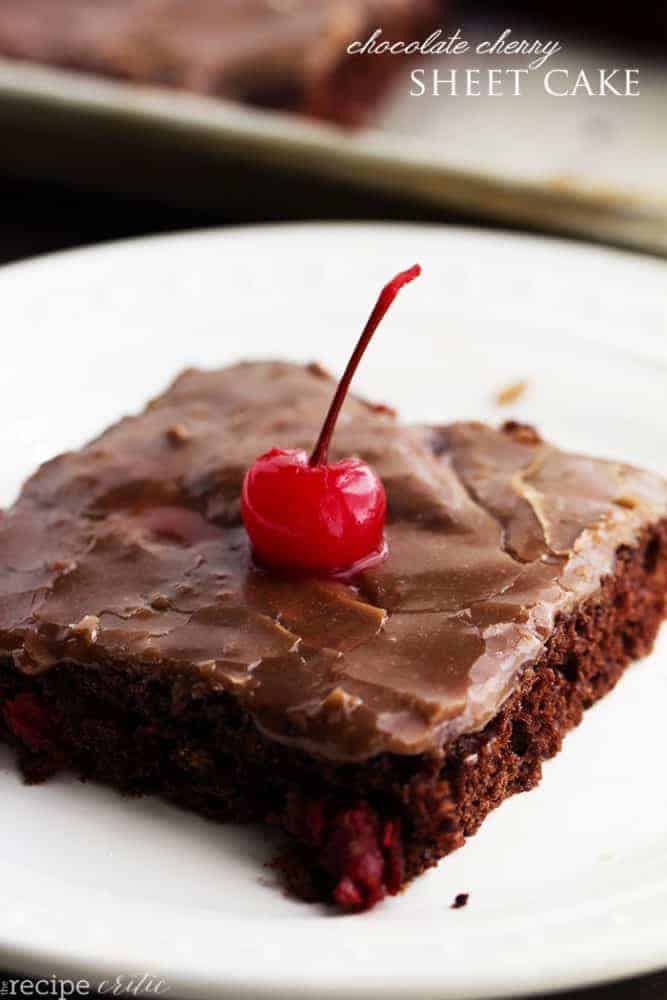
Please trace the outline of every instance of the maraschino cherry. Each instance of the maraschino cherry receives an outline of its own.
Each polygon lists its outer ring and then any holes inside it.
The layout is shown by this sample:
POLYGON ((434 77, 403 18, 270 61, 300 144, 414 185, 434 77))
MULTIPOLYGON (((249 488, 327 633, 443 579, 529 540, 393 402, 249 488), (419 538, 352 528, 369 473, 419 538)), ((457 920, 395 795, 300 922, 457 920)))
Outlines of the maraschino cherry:
POLYGON ((382 482, 369 465, 357 458, 346 458, 332 464, 328 463, 329 444, 342 406, 359 363, 377 327, 401 288, 422 273, 418 264, 392 279, 382 290, 338 386, 312 455, 301 449, 286 450, 274 448, 258 458, 245 474, 242 491, 242 518, 258 561, 268 566, 290 571, 321 573, 331 575, 351 573, 381 559, 385 551, 384 532, 386 497, 382 482))

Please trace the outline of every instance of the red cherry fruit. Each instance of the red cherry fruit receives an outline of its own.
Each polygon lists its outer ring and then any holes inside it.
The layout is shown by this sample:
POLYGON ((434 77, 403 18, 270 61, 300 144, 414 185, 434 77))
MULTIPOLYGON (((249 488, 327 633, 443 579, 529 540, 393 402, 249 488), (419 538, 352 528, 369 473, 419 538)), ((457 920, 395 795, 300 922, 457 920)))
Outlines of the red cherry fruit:
POLYGON ((258 560, 268 566, 294 571, 333 574, 354 572, 383 556, 386 497, 382 482, 369 465, 359 459, 347 458, 332 464, 328 464, 328 449, 338 416, 359 363, 378 325, 401 288, 422 273, 418 264, 398 275, 383 288, 338 386, 311 458, 302 449, 286 450, 274 448, 258 458, 246 473, 243 484, 241 509, 243 521, 258 560))

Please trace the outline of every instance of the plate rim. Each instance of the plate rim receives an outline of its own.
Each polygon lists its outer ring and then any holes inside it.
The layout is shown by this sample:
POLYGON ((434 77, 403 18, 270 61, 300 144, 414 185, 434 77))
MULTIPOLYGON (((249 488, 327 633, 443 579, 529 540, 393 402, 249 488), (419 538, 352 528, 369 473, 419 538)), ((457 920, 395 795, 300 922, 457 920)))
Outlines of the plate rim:
MULTIPOLYGON (((338 230, 346 233, 362 229, 375 234, 379 228, 395 230, 398 234, 426 230, 446 233, 453 241, 463 234, 474 241, 483 240, 491 244, 536 243, 577 254, 633 261, 633 265, 667 273, 667 263, 648 257, 642 257, 619 250, 589 246, 560 238, 481 230, 471 227, 393 223, 277 223, 204 229, 134 238, 49 254, 0 267, 0 284, 14 275, 49 269, 53 261, 69 260, 68 266, 75 266, 77 258, 130 252, 138 246, 149 248, 155 244, 184 244, 193 240, 231 240, 237 234, 249 234, 261 239, 264 232, 296 235, 305 230, 338 230)), ((407 982, 388 984, 381 978, 367 981, 358 989, 350 990, 349 983, 342 981, 336 985, 298 981, 271 983, 260 977, 255 984, 246 977, 229 982, 225 989, 231 996, 236 989, 258 997, 300 996, 337 997, 342 994, 367 998, 376 996, 380 988, 388 998, 403 996, 407 988, 414 998, 425 997, 489 998, 507 994, 508 989, 517 996, 535 993, 535 980, 526 975, 523 982, 517 981, 516 974, 504 985, 495 970, 492 981, 478 982, 471 993, 460 984, 424 983, 417 988, 407 982)), ((589 965, 583 979, 580 965, 576 974, 565 971, 559 976, 550 975, 549 984, 544 986, 543 992, 601 982, 662 968, 667 958, 667 950, 658 932, 643 942, 642 952, 629 963, 619 947, 612 960, 596 958, 589 965)), ((73 972, 104 978, 117 968, 111 955, 100 952, 91 960, 89 955, 76 958, 76 945, 51 953, 45 946, 40 954, 34 954, 26 944, 0 931, 0 957, 9 968, 28 960, 34 970, 73 972)), ((193 997, 220 995, 220 983, 211 981, 210 976, 200 972, 180 981, 175 973, 171 978, 174 990, 193 997)), ((5 918, 0 914, 0 929, 5 925, 5 918)))
POLYGON ((614 187, 593 190, 574 181, 563 187, 546 179, 506 178, 503 174, 461 167, 442 160, 421 143, 407 152, 401 136, 370 127, 356 135, 331 123, 309 120, 287 112, 264 110, 217 97, 108 78, 92 73, 0 56, 0 101, 66 113, 73 120, 78 116, 103 120, 110 130, 123 126, 140 127, 149 121, 167 133, 198 136, 213 156, 230 153, 260 158, 273 165, 334 180, 338 178, 361 187, 381 188, 390 198, 399 186, 420 203, 450 208, 474 206, 477 211, 484 210, 506 224, 516 220, 533 224, 667 255, 667 198, 614 187))
POLYGON ((602 257, 612 261, 624 261, 634 267, 667 271, 667 257, 620 246, 605 244, 556 233, 540 232, 470 223, 449 223, 441 221, 398 221, 389 219, 367 220, 326 220, 283 220, 195 226, 83 244, 39 253, 0 264, 0 276, 35 267, 51 261, 79 256, 116 255, 130 248, 173 242, 187 242, 192 239, 206 241, 249 234, 260 235, 282 232, 289 233, 310 232, 322 229, 334 231, 364 231, 369 234, 378 229, 399 231, 416 234, 421 231, 447 233, 459 237, 491 243, 531 244, 577 254, 587 258, 602 257))

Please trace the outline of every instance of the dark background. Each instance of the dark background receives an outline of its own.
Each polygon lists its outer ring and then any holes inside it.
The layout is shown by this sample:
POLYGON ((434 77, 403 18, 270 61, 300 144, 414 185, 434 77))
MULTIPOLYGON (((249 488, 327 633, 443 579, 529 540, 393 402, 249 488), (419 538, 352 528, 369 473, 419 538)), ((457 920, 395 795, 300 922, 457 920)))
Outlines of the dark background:
MULTIPOLYGON (((246 195, 235 195, 229 208, 214 213, 171 206, 159 202, 111 196, 101 191, 83 191, 53 183, 35 182, 0 175, 0 263, 6 263, 37 254, 114 239, 207 226, 240 224, 245 222, 344 219, 440 220, 444 223, 489 224, 468 216, 449 214, 436 215, 426 210, 371 194, 354 192, 312 181, 271 174, 271 184, 265 184, 262 170, 244 165, 246 195)), ((666 972, 621 983, 560 995, 563 1000, 667 1000, 667 976, 666 972)), ((19 974, 0 971, 0 989, 4 978, 18 978, 19 974)), ((29 976, 31 969, 20 971, 29 976)))
POLYGON ((264 169, 246 162, 239 168, 243 173, 243 184, 237 184, 229 166, 220 180, 221 187, 235 190, 229 205, 218 209, 197 209, 145 199, 127 198, 93 189, 85 190, 52 182, 26 180, 0 174, 0 264, 38 254, 115 239, 210 226, 262 222, 349 219, 392 219, 410 221, 441 220, 468 224, 470 217, 451 213, 438 215, 431 210, 369 192, 347 189, 343 185, 326 183, 264 169))

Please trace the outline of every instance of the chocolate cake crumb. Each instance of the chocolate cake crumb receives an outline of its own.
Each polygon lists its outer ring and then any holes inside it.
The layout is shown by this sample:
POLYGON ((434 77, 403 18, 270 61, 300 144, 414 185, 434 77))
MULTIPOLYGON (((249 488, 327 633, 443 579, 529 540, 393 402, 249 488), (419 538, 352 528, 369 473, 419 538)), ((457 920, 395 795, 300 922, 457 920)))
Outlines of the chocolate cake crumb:
POLYGON ((528 380, 518 380, 509 384, 496 393, 495 400, 496 404, 500 406, 507 406, 519 400, 525 393, 528 387, 528 380))
POLYGON ((452 909, 459 909, 464 907, 467 905, 469 898, 469 893, 460 893, 456 895, 456 896, 450 907, 452 909))

